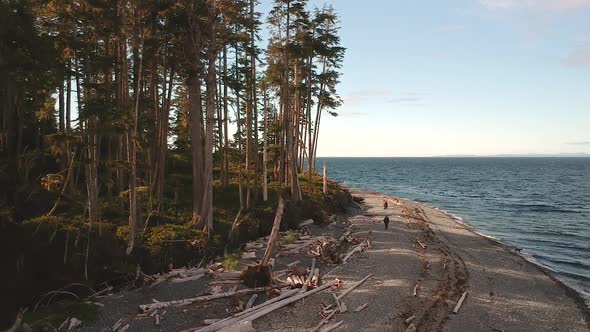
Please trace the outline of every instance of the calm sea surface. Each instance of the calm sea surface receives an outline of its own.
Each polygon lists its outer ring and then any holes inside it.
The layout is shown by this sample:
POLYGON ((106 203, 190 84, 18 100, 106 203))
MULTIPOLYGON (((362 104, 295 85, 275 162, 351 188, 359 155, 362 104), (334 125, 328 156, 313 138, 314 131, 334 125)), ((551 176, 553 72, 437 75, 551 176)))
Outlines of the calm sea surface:
POLYGON ((422 202, 439 207, 458 216, 481 232, 508 244, 523 248, 523 253, 533 258, 536 262, 553 270, 561 280, 580 292, 586 299, 590 299, 590 158, 318 158, 318 169, 326 160, 329 177, 351 187, 367 189, 422 202))

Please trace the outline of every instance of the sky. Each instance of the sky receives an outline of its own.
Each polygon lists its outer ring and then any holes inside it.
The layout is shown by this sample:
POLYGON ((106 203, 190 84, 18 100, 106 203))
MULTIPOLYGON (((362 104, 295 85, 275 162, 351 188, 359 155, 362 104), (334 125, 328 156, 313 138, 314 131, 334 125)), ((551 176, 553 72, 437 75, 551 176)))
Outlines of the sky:
POLYGON ((343 0, 321 1, 310 0, 311 5, 332 4, 340 16, 342 45, 347 48, 339 91, 345 103, 337 110, 339 117, 323 115, 318 150, 318 156, 372 156, 377 157, 463 155, 590 153, 590 0, 367 0, 361 1, 343 0))

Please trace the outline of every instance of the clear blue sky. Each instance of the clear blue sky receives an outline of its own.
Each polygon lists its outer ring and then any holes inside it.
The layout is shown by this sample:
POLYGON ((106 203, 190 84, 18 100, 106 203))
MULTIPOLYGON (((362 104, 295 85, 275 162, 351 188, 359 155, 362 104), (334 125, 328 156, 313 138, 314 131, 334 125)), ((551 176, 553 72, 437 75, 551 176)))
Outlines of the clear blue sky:
MULTIPOLYGON (((334 118, 325 116, 322 124, 318 155, 323 156, 426 156, 456 154, 557 153, 590 152, 590 0, 470 0, 430 1, 414 0, 314 1, 310 4, 332 4, 341 17, 343 47, 347 48, 340 91, 345 103, 338 111, 341 116, 334 118)), ((260 9, 265 10, 269 4, 263 2, 260 9)))

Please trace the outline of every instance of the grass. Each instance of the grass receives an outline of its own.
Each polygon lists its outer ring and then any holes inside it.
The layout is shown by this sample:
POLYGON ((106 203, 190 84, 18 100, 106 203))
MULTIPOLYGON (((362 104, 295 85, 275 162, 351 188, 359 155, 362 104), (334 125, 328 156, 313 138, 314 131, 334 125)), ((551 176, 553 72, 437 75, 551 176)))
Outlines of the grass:
POLYGON ((237 254, 228 254, 226 253, 223 257, 221 261, 223 267, 227 270, 235 271, 239 269, 239 259, 237 254))
POLYGON ((298 240, 299 238, 299 233, 295 231, 289 230, 287 231, 286 231, 284 235, 282 235, 279 241, 280 244, 282 245, 291 244, 298 240))

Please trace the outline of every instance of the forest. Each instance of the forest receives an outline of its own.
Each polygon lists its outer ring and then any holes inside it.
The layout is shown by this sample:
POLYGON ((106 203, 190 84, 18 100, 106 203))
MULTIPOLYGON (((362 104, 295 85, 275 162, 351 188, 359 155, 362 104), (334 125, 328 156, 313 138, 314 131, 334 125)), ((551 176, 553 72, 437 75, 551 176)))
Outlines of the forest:
POLYGON ((322 118, 335 115, 342 102, 337 91, 345 49, 340 44, 338 14, 330 7, 313 8, 304 0, 269 0, 269 11, 261 14, 257 0, 1 0, 0 9, 0 236, 3 257, 0 262, 1 312, 12 320, 17 309, 34 304, 42 293, 76 283, 97 289, 109 285, 126 284, 138 270, 152 272, 187 264, 196 265, 215 256, 226 255, 249 239, 270 233, 276 208, 283 199, 287 203, 282 229, 307 217, 322 223, 326 211, 341 209, 350 197, 336 182, 323 189, 316 163, 322 118))

